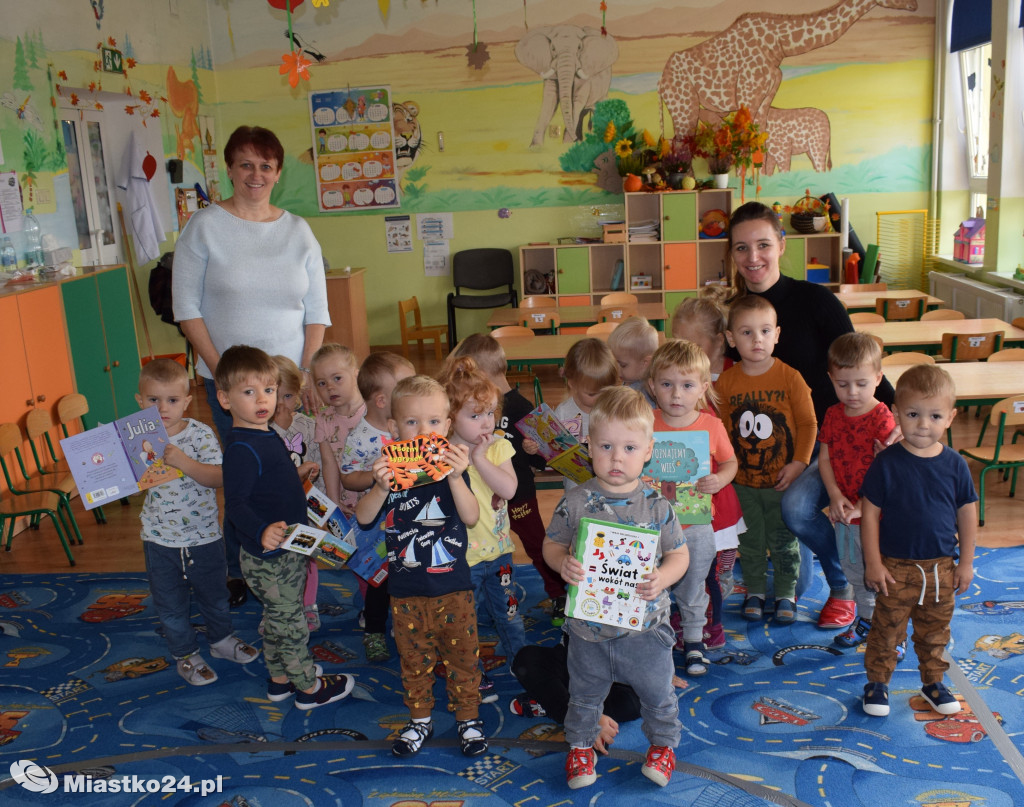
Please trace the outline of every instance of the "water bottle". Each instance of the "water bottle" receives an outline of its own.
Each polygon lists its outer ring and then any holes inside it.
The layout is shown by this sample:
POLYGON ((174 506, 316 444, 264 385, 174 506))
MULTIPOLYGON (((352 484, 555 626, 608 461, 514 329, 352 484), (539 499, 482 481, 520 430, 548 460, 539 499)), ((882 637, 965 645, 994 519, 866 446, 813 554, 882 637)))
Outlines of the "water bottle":
POLYGON ((41 235, 41 227, 30 208, 25 214, 23 220, 23 230, 26 240, 26 248, 25 255, 27 266, 41 266, 43 263, 43 257, 41 235))
POLYGON ((5 273, 12 273, 16 271, 17 267, 17 255, 10 237, 5 235, 0 246, 0 264, 2 264, 2 271, 5 273))

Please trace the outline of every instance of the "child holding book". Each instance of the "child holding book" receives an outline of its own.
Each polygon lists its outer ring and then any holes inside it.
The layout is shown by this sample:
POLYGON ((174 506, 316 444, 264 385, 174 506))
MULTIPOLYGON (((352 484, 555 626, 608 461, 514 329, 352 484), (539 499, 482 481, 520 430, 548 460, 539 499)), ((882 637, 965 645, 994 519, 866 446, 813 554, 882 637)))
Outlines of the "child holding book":
POLYGON ((201 422, 183 416, 191 401, 187 370, 172 359, 155 359, 142 366, 136 400, 141 409, 155 406, 170 440, 163 453, 164 464, 180 470, 184 476, 147 490, 141 514, 143 547, 152 600, 179 675, 193 687, 215 683, 218 677, 199 652, 196 630, 192 627, 190 602, 193 597, 203 619, 212 656, 246 664, 256 659, 260 652, 234 635, 228 604, 228 592, 223 584, 227 571, 215 489, 223 485, 221 449, 211 429, 201 422), (194 515, 188 527, 182 527, 170 514, 187 507, 194 515))
POLYGON ((640 631, 573 618, 567 619, 565 629, 573 636, 568 651, 570 701, 565 720, 566 739, 571 747, 566 761, 567 783, 573 790, 596 782, 594 745, 601 731, 600 717, 606 694, 614 681, 631 686, 641 701, 644 733, 650 743, 642 773, 661 787, 669 784, 675 764, 674 749, 682 732, 673 684, 672 630, 669 624, 669 589, 685 574, 689 557, 684 534, 669 503, 656 491, 643 486, 639 477, 653 450, 653 412, 643 396, 629 387, 615 386, 596 395, 591 412, 590 446, 596 477, 566 492, 556 508, 544 544, 544 559, 572 586, 584 582, 584 567, 575 555, 580 519, 597 516, 602 520, 659 531, 654 554, 654 569, 638 584, 637 593, 647 604, 640 631))
POLYGON ((809 388, 797 372, 771 355, 780 333, 773 305, 760 295, 746 295, 733 302, 729 310, 727 337, 730 345, 737 349, 742 360, 721 375, 715 387, 720 399, 720 411, 740 463, 735 483, 747 529, 740 537, 740 549, 747 592, 742 614, 749 622, 763 620, 767 581, 767 557, 770 552, 774 575, 775 607, 774 622, 790 625, 796 618, 795 592, 800 563, 799 544, 782 519, 781 496, 809 464, 818 428, 809 388))
MULTIPOLYGON (((707 409, 709 400, 715 400, 711 389, 710 366, 707 356, 699 346, 687 340, 669 340, 655 351, 650 369, 649 384, 658 404, 655 415, 655 431, 703 431, 708 433, 711 458, 711 473, 696 480, 695 490, 710 497, 714 511, 717 497, 729 486, 736 474, 738 463, 727 433, 721 421, 707 409)), ((680 614, 686 675, 699 676, 707 673, 709 661, 704 655, 705 647, 703 636, 709 599, 706 582, 716 556, 714 532, 711 524, 699 525, 684 526, 690 561, 686 573, 672 592, 680 614)), ((716 637, 724 637, 720 615, 713 627, 716 637)))
MULTIPOLYGON (((455 714, 462 753, 467 756, 483 755, 488 747, 479 715, 480 693, 479 649, 472 581, 466 555, 468 546, 467 529, 479 519, 479 505, 468 483, 469 454, 464 446, 452 443, 442 458, 453 470, 442 480, 393 492, 389 486, 395 475, 383 454, 373 465, 374 486, 357 502, 356 515, 361 528, 368 529, 385 520, 392 617, 400 663, 405 702, 411 718, 392 745, 393 754, 400 757, 414 755, 433 734, 432 723, 434 668, 441 661, 445 665, 449 706, 455 714)), ((450 430, 449 402, 443 387, 429 376, 417 375, 399 381, 392 392, 390 430, 395 439, 408 440, 434 433, 442 435, 450 430)))
POLYGON ((360 421, 366 412, 366 406, 359 392, 357 381, 359 364, 352 350, 337 343, 327 343, 317 350, 309 364, 316 391, 323 405, 316 417, 315 439, 320 445, 323 477, 326 493, 348 516, 353 513, 357 499, 355 492, 347 489, 341 484, 340 473, 343 453, 348 434, 360 421))
POLYGON ((608 335, 607 344, 617 362, 619 373, 622 383, 643 393, 652 407, 657 405, 646 382, 647 372, 653 355, 659 344, 658 331, 644 317, 632 316, 623 321, 608 335))

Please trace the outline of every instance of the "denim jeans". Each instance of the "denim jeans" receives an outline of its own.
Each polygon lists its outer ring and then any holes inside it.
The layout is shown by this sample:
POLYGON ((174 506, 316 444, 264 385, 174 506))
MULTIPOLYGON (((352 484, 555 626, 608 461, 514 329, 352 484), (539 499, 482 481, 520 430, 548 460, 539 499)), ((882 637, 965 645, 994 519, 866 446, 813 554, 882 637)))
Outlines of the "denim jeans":
MULTIPOLYGON (((510 667, 517 653, 526 644, 525 627, 520 613, 518 600, 519 590, 515 583, 514 562, 510 553, 491 560, 480 562, 470 568, 477 611, 485 608, 496 630, 510 667), (504 585, 502 580, 507 577, 501 572, 502 567, 507 567, 509 585, 504 585)), ((486 621, 478 618, 478 623, 486 621)))
POLYGON ((574 636, 569 646, 568 660, 570 700, 565 722, 565 737, 570 746, 590 748, 600 733, 599 719, 613 681, 629 685, 640 699, 643 732, 651 745, 676 747, 680 739, 681 725, 678 716, 678 701, 672 682, 675 671, 672 650, 675 640, 674 633, 667 621, 657 627, 605 641, 591 642, 574 636))
MULTIPOLYGON (((231 430, 233 423, 230 413, 220 407, 216 394, 216 386, 214 380, 209 378, 203 378, 214 425, 220 439, 222 449, 226 447, 227 438, 231 430)), ((243 577, 239 561, 240 539, 234 529, 225 520, 224 527, 224 548, 227 566, 226 578, 239 579, 243 577)))
POLYGON ((206 626, 206 634, 209 644, 213 644, 233 634, 228 604, 228 593, 224 583, 225 575, 224 554, 220 541, 185 548, 169 547, 147 541, 143 541, 144 555, 153 603, 164 632, 170 653, 177 659, 185 658, 199 650, 196 633, 191 623, 191 605, 193 597, 206 626))
POLYGON ((796 535, 801 545, 801 569, 795 593, 799 597, 810 587, 814 567, 808 554, 812 553, 817 556, 830 591, 838 592, 847 588, 848 582, 840 564, 835 538, 834 528, 822 510, 830 504, 828 494, 820 475, 818 464, 818 448, 821 444, 816 441, 812 462, 784 493, 781 504, 783 520, 791 532, 796 535))

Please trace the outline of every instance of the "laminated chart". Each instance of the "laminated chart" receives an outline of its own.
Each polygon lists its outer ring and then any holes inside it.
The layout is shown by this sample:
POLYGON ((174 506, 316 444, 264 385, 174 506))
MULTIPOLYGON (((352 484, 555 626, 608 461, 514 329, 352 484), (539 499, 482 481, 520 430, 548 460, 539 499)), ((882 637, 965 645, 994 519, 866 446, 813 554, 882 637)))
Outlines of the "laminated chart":
POLYGON ((389 86, 377 86, 310 92, 309 97, 315 171, 319 209, 323 212, 400 207, 400 202, 396 169, 395 139, 389 86))

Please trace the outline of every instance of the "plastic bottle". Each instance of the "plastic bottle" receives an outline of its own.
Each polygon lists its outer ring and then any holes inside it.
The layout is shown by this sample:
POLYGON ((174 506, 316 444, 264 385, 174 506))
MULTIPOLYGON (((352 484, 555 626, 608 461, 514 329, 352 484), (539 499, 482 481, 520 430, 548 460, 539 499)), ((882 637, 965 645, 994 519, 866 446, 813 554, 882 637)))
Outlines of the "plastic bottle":
POLYGON ((0 263, 2 263, 2 270, 6 273, 12 273, 16 271, 17 267, 17 256, 12 242, 9 236, 5 235, 0 243, 0 263))
POLYGON ((26 240, 26 248, 25 255, 27 266, 41 266, 43 263, 43 257, 41 235, 41 228, 31 209, 26 211, 23 220, 23 230, 26 240))

